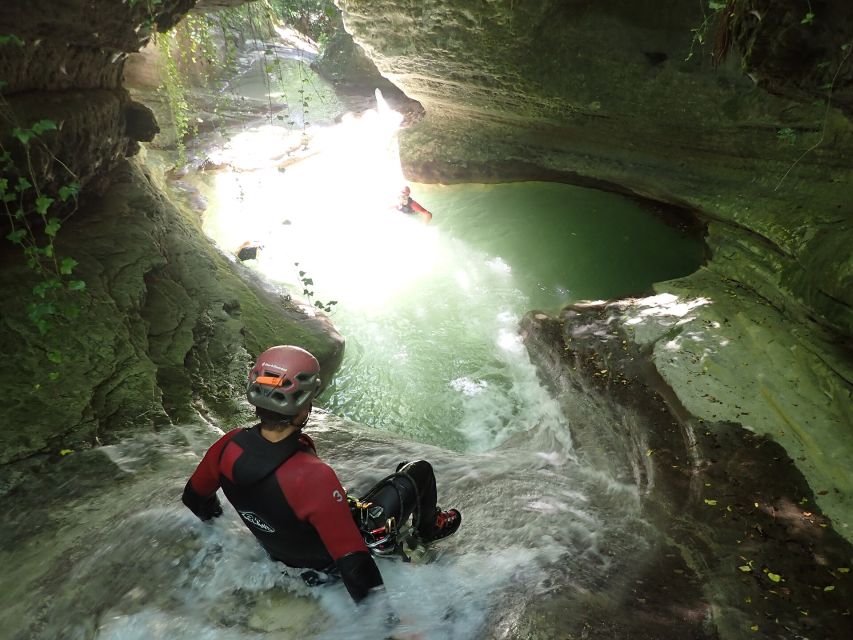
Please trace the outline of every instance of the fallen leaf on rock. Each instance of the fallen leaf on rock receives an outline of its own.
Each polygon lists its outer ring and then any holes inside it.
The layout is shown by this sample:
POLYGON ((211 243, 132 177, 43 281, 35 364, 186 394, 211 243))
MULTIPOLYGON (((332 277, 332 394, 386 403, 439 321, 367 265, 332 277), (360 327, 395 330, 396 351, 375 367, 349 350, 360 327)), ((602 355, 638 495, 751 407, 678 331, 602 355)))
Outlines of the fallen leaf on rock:
POLYGON ((780 582, 781 578, 782 577, 778 574, 772 573, 773 572, 768 572, 767 576, 772 582, 776 583, 780 582))

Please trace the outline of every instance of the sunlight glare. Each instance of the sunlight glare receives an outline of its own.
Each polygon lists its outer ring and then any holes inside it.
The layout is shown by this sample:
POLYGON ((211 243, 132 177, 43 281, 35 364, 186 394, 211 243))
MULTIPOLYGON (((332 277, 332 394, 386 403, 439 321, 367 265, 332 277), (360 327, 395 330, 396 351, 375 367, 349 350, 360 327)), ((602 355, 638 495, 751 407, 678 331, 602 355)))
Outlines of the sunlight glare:
POLYGON ((206 231, 224 250, 234 253, 243 242, 255 242, 263 247, 254 266, 272 280, 296 286, 296 297, 303 295, 299 271, 312 280, 317 299, 345 301, 350 308, 378 309, 434 269, 441 250, 438 231, 395 210, 399 189, 406 183, 400 167, 396 134, 403 117, 388 106, 377 91, 377 107, 358 116, 349 114, 333 127, 312 129, 307 147, 302 132, 269 125, 256 126, 236 136, 211 159, 229 169, 215 174, 215 197, 205 222, 206 231))

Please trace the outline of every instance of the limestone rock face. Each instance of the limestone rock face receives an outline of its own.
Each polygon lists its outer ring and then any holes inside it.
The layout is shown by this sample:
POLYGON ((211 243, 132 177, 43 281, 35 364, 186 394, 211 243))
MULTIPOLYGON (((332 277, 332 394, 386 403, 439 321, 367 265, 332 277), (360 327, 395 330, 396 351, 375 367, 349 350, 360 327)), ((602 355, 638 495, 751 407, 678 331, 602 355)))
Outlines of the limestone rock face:
MULTIPOLYGON (((0 140, 10 149, 9 134, 14 127, 25 128, 44 118, 56 122, 57 130, 42 140, 50 154, 62 160, 82 184, 112 169, 127 155, 132 155, 138 148, 132 135, 127 135, 128 94, 121 86, 123 64, 127 55, 145 45, 155 30, 164 31, 170 28, 195 4, 195 0, 164 0, 158 3, 73 0, 66 2, 11 0, 0 5, 0 33, 12 38, 0 45, 0 89, 8 106, 6 117, 0 120, 0 140)), ((63 172, 54 163, 46 162, 36 168, 34 177, 41 184, 55 182, 63 172)))
POLYGON ((710 221, 709 244, 720 258, 719 267, 728 277, 745 281, 766 299, 800 317, 811 316, 849 336, 853 331, 853 258, 840 247, 853 245, 853 125, 850 120, 853 65, 848 44, 853 38, 848 2, 825 1, 810 25, 801 23, 806 8, 792 2, 738 2, 738 16, 718 32, 732 41, 733 48, 715 71, 708 51, 693 41, 693 29, 700 29, 711 43, 718 31, 714 19, 705 33, 701 3, 682 0, 659 2, 515 2, 508 0, 478 3, 341 0, 345 25, 384 75, 425 106, 426 117, 401 138, 401 156, 412 178, 427 180, 497 180, 559 175, 565 180, 585 183, 592 179, 653 198, 697 209, 710 221), (800 42, 813 64, 791 61, 797 51, 782 44, 800 42), (829 82, 833 86, 831 103, 827 104, 829 82))
MULTIPOLYGON (((252 355, 275 343, 297 343, 313 351, 330 378, 342 359, 343 341, 326 319, 301 313, 285 296, 260 286, 246 271, 214 249, 197 224, 168 201, 158 178, 125 159, 140 150, 138 142, 151 140, 159 128, 151 108, 132 100, 122 84, 125 57, 146 44, 154 31, 166 31, 197 4, 195 0, 130 1, 108 0, 14 0, 0 3, 0 132, 4 196, 22 183, 22 210, 30 225, 32 240, 44 247, 50 224, 60 228, 46 262, 72 259, 73 274, 29 269, 20 246, 8 244, 0 254, 0 287, 4 294, 0 341, 7 364, 0 373, 0 386, 8 400, 0 411, 0 465, 39 453, 90 446, 128 430, 207 415, 247 419, 247 405, 239 403, 252 355), (44 297, 54 275, 86 287, 81 291, 61 287, 44 297), (50 310, 43 327, 33 322, 32 307, 50 310), (40 120, 52 123, 27 141, 26 131, 40 120), (49 212, 39 220, 37 195, 49 212), (61 197, 61 188, 79 191, 73 198, 61 197)), ((11 213, 0 222, 3 236, 22 225, 11 213)), ((239 0, 203 3, 208 8, 239 4, 239 0)), ((11 488, 4 477, 2 491, 11 488)))
POLYGON ((7 364, 0 373, 0 385, 8 401, 0 409, 0 465, 40 451, 56 451, 60 442, 71 448, 88 445, 125 429, 193 419, 196 410, 232 419, 252 408, 239 402, 253 357, 272 344, 290 343, 302 345, 317 356, 325 372, 335 371, 343 355, 343 340, 323 317, 308 317, 288 303, 287 299, 252 282, 245 270, 216 251, 195 224, 164 198, 155 179, 127 160, 108 177, 110 186, 102 197, 89 200, 85 215, 71 217, 58 243, 58 251, 79 261, 75 275, 86 282, 86 291, 63 299, 78 309, 74 319, 53 318, 49 331, 41 336, 26 316, 26 304, 36 277, 17 260, 6 260, 0 270, 0 288, 4 293, 0 338, 7 364))

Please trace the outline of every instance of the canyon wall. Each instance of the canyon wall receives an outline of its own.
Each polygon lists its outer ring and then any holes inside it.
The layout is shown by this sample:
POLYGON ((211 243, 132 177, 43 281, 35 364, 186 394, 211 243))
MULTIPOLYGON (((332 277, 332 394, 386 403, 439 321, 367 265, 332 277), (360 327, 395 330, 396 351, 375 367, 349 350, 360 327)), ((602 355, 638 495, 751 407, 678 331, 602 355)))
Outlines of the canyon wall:
MULTIPOLYGON (((718 13, 688 0, 658 2, 489 0, 472 4, 433 0, 341 0, 346 28, 386 77, 423 105, 426 116, 401 134, 401 155, 410 179, 428 181, 560 180, 638 195, 684 207, 706 224, 709 260, 695 275, 655 286, 660 296, 610 307, 612 322, 624 323, 633 340, 652 356, 656 368, 688 414, 709 422, 724 420, 772 438, 785 447, 845 536, 853 536, 853 483, 847 470, 853 450, 853 369, 850 356, 853 316, 853 17, 845 0, 807 4, 793 1, 737 0, 718 13)), ((578 330, 568 318, 565 331, 578 330)))
MULTIPOLYGON (((249 270, 213 247, 202 232, 196 214, 180 209, 166 197, 163 176, 136 158, 142 141, 152 140, 159 128, 150 108, 132 100, 122 84, 125 58, 149 42, 156 31, 165 32, 197 3, 193 0, 134 1, 82 0, 63 2, 14 0, 0 4, 0 182, 5 209, 0 217, 3 239, 0 255, 0 288, 3 292, 0 340, 5 361, 0 380, 6 401, 0 411, 0 465, 41 453, 53 454, 108 441, 119 434, 207 416, 246 419, 250 406, 240 400, 251 357, 272 344, 291 342, 313 350, 330 378, 343 356, 343 340, 323 316, 301 310, 286 295, 256 281, 249 270)), ((240 4, 220 1, 198 3, 201 9, 240 4)), ((9 490, 17 480, 4 474, 0 490, 9 490)))

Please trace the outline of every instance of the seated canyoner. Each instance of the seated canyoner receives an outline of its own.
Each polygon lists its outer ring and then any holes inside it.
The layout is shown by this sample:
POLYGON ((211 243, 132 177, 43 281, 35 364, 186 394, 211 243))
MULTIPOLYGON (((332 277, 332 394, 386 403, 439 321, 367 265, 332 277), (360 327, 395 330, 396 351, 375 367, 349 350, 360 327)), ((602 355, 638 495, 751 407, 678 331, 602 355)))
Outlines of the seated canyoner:
POLYGON ((441 510, 436 505, 437 494, 435 477, 431 464, 422 460, 400 463, 393 474, 389 475, 358 500, 347 495, 334 470, 318 457, 314 441, 302 431, 308 423, 314 398, 321 388, 320 365, 313 355, 297 346, 270 347, 259 356, 248 377, 247 400, 255 406, 258 424, 229 431, 210 447, 185 486, 182 501, 201 520, 209 520, 223 514, 216 492, 219 488, 269 555, 287 566, 306 570, 302 575, 308 585, 341 580, 355 603, 378 602, 393 626, 395 617, 384 591, 384 583, 373 556, 390 551, 397 528, 412 518, 411 536, 420 544, 429 544, 457 532, 462 518, 457 509, 441 510))

